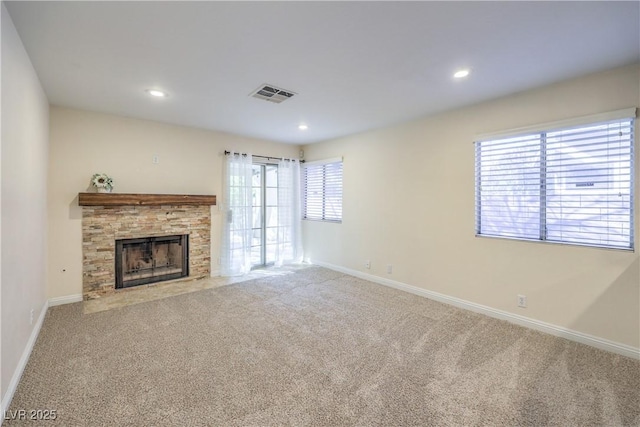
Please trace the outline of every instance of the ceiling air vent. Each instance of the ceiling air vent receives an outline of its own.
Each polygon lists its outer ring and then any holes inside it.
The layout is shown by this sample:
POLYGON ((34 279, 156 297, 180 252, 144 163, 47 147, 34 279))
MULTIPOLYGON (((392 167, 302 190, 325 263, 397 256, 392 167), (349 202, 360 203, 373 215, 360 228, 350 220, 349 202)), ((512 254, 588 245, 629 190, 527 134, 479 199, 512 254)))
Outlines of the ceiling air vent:
POLYGON ((276 103, 280 103, 294 96, 296 94, 291 91, 282 89, 277 87, 273 85, 264 84, 259 87, 253 92, 249 95, 255 98, 262 99, 271 102, 276 103))

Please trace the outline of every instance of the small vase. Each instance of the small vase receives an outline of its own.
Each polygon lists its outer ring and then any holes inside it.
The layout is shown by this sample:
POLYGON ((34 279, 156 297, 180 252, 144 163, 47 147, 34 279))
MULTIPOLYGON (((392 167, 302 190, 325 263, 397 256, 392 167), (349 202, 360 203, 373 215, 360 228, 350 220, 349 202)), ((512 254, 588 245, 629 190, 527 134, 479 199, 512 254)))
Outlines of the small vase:
POLYGON ((98 187, 97 189, 98 193, 111 193, 111 189, 110 188, 102 187, 98 187))

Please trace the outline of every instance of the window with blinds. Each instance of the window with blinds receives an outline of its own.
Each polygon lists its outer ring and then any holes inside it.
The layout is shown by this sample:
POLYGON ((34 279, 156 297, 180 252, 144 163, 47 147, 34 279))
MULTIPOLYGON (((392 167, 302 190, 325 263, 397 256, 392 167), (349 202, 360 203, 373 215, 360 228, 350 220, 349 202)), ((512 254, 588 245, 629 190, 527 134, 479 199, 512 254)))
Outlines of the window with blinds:
POLYGON ((633 249, 634 237, 633 220, 634 118, 627 118, 504 137, 475 142, 476 199, 476 234, 480 235, 555 242, 611 248, 633 249))
POLYGON ((337 222, 342 222, 342 187, 343 165, 341 160, 307 163, 303 169, 303 219, 337 222))

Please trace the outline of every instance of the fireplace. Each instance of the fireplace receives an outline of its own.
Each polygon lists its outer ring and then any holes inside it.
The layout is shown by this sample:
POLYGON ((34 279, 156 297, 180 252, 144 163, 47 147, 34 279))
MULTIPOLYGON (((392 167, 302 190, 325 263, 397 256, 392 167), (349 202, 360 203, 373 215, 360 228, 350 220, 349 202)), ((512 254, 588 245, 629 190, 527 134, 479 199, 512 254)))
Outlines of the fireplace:
POLYGON ((185 277, 189 275, 189 234, 180 235, 163 236, 116 240, 115 268, 116 278, 115 288, 119 289, 185 277))
MULTIPOLYGON (((80 198, 79 202, 82 206, 82 291, 84 300, 90 300, 112 295, 116 292, 116 263, 122 263, 122 252, 116 258, 116 242, 123 239, 139 239, 155 236, 188 235, 188 259, 181 265, 189 270, 185 276, 171 281, 173 287, 180 287, 182 281, 194 280, 211 276, 211 204, 215 204, 215 196, 213 202, 204 201, 190 202, 188 198, 197 196, 173 195, 149 195, 105 193, 85 193, 90 195, 93 199, 80 198), (160 197, 162 204, 153 204, 160 197)), ((117 289, 135 289, 135 287, 117 289)))

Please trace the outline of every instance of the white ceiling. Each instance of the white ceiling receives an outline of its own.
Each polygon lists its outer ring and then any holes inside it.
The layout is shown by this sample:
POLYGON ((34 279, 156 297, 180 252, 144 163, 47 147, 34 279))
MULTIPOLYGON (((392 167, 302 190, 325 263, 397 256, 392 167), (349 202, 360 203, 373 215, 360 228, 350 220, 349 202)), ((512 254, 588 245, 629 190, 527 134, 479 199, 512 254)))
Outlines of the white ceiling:
POLYGON ((640 61, 640 2, 176 2, 5 2, 52 104, 172 123, 297 144, 310 143, 380 127, 447 110, 585 74, 640 61), (299 94, 279 105, 248 96, 262 83, 272 84, 299 94), (161 88, 171 95, 166 99, 153 99, 144 92, 146 88, 161 88), (464 80, 453 80, 452 73, 462 67, 471 67, 471 75, 464 80), (300 121, 309 124, 308 131, 297 130, 300 121))

